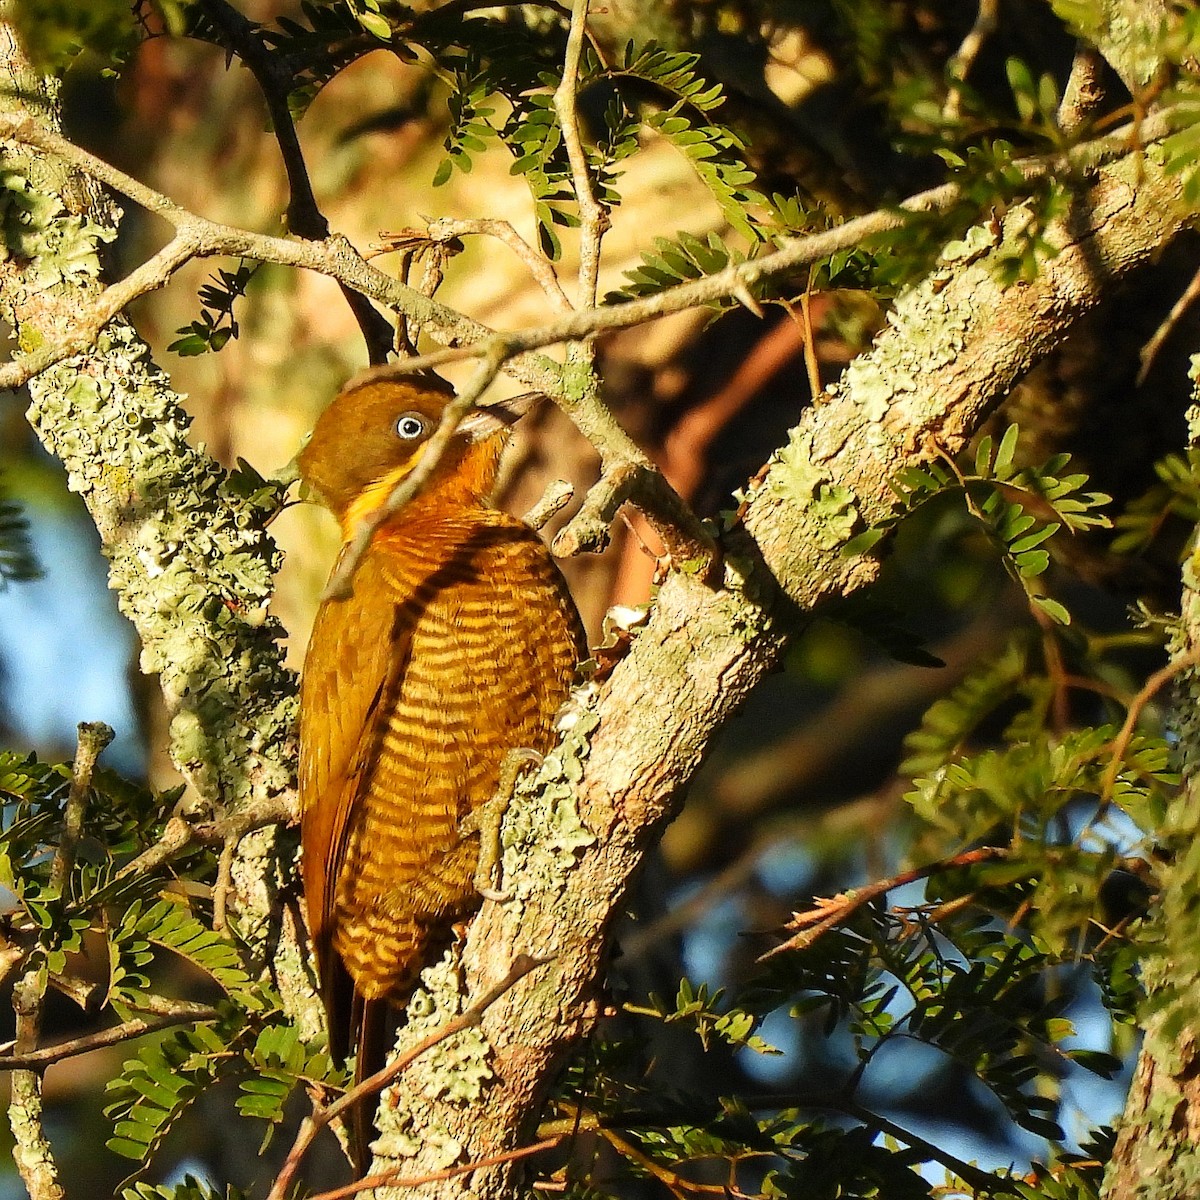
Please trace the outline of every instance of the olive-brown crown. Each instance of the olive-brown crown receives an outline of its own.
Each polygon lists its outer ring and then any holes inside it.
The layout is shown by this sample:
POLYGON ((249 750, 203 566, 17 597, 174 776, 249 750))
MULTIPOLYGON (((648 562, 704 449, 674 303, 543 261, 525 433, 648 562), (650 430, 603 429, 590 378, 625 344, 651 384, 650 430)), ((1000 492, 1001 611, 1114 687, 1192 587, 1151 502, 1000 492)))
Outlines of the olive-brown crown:
MULTIPOLYGON (((317 420, 310 439, 296 460, 303 480, 345 524, 353 506, 374 490, 393 488, 416 466, 425 445, 436 430, 454 391, 438 379, 373 379, 341 391, 317 420)), ((506 414, 490 415, 481 410, 464 420, 425 491, 436 492, 439 484, 457 478, 462 496, 482 498, 492 487, 503 439, 492 437, 506 428, 506 414)))

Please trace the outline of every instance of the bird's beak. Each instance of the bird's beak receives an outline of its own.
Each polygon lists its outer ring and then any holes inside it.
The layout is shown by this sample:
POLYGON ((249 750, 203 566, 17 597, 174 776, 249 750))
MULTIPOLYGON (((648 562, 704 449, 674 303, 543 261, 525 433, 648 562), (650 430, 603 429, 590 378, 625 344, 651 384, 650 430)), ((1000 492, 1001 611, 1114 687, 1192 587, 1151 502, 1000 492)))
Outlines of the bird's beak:
POLYGON ((539 392, 529 392, 476 409, 467 415, 459 425, 458 431, 475 443, 511 427, 545 396, 539 392))

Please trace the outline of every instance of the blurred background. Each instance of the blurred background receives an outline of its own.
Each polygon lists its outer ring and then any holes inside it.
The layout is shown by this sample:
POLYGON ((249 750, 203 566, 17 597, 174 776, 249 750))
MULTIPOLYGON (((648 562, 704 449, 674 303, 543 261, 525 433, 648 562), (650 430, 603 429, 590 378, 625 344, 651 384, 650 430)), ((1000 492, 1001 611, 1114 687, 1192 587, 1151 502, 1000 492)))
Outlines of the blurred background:
MULTIPOLYGON (((737 986, 794 908, 896 870, 912 846, 913 824, 904 804, 903 741, 927 708, 980 664, 1014 645, 1036 652, 1043 633, 989 545, 959 510, 932 505, 902 527, 877 598, 897 608, 905 634, 945 665, 907 665, 861 635, 850 612, 816 618, 718 744, 643 881, 621 937, 613 984, 618 998, 674 995, 680 974, 712 986, 737 986)), ((1006 0, 970 71, 970 90, 954 108, 946 72, 978 15, 959 0, 610 2, 593 23, 605 45, 632 35, 699 52, 702 70, 729 94, 720 119, 740 130, 764 191, 803 196, 834 219, 877 208, 944 178, 931 147, 1002 133, 1037 146, 1014 106, 1003 64, 1014 55, 1064 88, 1076 47, 1046 3, 1006 0)), ((606 401, 704 517, 726 511, 812 399, 814 379, 830 383, 883 323, 887 295, 841 286, 811 296, 812 351, 794 309, 690 313, 604 338, 598 347, 606 401)), ((79 720, 106 720, 118 731, 108 764, 161 788, 177 781, 162 752, 163 717, 154 681, 139 676, 135 640, 105 587, 105 566, 85 513, 24 426, 21 397, 0 402, 0 483, 26 510, 44 577, 0 592, 0 744, 69 759, 79 720)), ((288 198, 278 155, 253 78, 211 47, 174 37, 145 40, 115 80, 82 55, 66 78, 66 131, 90 149, 205 217, 276 233, 288 198)), ((186 358, 165 349, 198 314, 197 292, 215 265, 197 262, 131 314, 192 413, 194 439, 227 467, 244 458, 264 475, 284 467, 333 391, 366 363, 360 334, 335 285, 318 277, 260 267, 236 310, 241 334, 219 352, 186 358)), ((332 226, 362 249, 436 216, 505 218, 533 241, 529 190, 498 148, 434 189, 446 129, 446 90, 425 67, 380 50, 340 74, 314 101, 299 128, 318 199, 332 226)), ((1154 460, 1183 444, 1187 349, 1195 343, 1195 321, 1182 320, 1139 381, 1139 355, 1194 270, 1194 244, 1166 257, 1092 318, 1015 392, 997 426, 1019 419, 1030 460, 1066 449, 1120 504, 1150 486, 1154 460)), ((874 1062, 866 1093, 875 1108, 968 1161, 1025 1166, 1045 1144, 1001 1120, 995 1102, 937 1053, 914 1043, 874 1062)), ((655 236, 731 234, 688 162, 664 141, 649 137, 620 182, 623 200, 605 243, 601 293, 620 285, 655 236)), ((1164 608, 1178 604, 1171 530, 1153 554, 1122 561, 1083 539, 1054 577, 1083 617, 1087 638, 1127 639, 1108 666, 1113 689, 1132 693, 1157 652, 1128 634, 1126 609, 1136 595, 1164 608)), ((762 1031, 784 1054, 701 1053, 693 1038, 658 1045, 678 1080, 725 1094, 820 1092, 853 1064, 845 1037, 781 1017, 762 1031)), ((99 1089, 122 1054, 116 1049, 68 1061, 46 1075, 71 1197, 109 1197, 128 1165, 104 1152, 99 1089)), ((555 314, 518 259, 497 242, 473 237, 448 265, 439 299, 498 329, 537 325, 555 314)), ((562 563, 595 645, 605 638, 605 611, 649 601, 657 547, 640 523, 618 520, 610 550, 562 563)), ((578 499, 596 475, 596 455, 558 411, 545 405, 515 435, 500 503, 527 512, 554 478, 572 482, 578 499)), ((332 519, 309 504, 286 509, 271 528, 287 556, 275 602, 297 670, 336 539, 332 519)), ((236 1178, 255 1148, 227 1144, 217 1096, 205 1099, 165 1149, 163 1171, 236 1178)), ((1069 1138, 1119 1112, 1128 1078, 1067 1080, 1069 1138)), ((1132 1037, 1118 1043, 1083 974, 1062 974, 1081 1044, 1130 1056, 1132 1037)), ((119 274, 163 242, 164 228, 131 208, 114 251, 119 274)), ((279 0, 240 0, 241 11, 262 21, 295 12, 279 0)), ((52 1008, 48 1034, 79 1027, 66 1002, 52 1008)), ((21 1194, 6 1160, 0 1160, 0 1198, 21 1194)), ((563 271, 569 295, 573 244, 566 233, 563 271)), ((1113 109, 1127 99, 1111 79, 1113 109)))

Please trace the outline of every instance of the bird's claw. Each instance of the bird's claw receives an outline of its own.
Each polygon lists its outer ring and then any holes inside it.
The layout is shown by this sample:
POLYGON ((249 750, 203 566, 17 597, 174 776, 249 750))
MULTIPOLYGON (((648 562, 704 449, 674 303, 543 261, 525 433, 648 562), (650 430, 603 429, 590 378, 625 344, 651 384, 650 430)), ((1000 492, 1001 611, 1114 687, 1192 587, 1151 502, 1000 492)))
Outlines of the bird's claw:
POLYGON ((478 832, 480 839, 479 859, 474 878, 474 887, 484 898, 502 903, 512 898, 512 893, 494 885, 502 871, 501 824, 510 804, 518 781, 524 769, 542 764, 542 756, 531 749, 514 749, 507 753, 502 764, 497 788, 492 798, 466 815, 460 823, 458 829, 460 836, 466 836, 478 832))

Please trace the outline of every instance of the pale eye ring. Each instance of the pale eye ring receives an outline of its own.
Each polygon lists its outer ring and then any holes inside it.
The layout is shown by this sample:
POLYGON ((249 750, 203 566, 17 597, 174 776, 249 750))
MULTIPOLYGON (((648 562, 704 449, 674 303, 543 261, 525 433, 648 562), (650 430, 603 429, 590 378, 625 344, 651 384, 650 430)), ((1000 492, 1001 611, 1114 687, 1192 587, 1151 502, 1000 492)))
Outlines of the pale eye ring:
POLYGON ((414 440, 422 436, 426 431, 426 424, 424 418, 416 413, 409 412, 403 414, 396 420, 395 429, 398 436, 404 440, 414 440))

